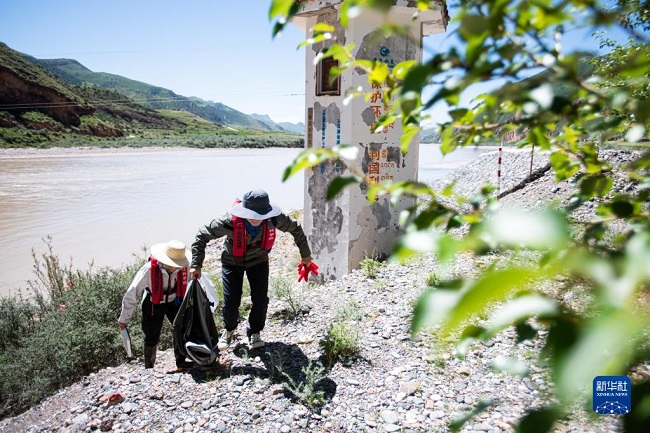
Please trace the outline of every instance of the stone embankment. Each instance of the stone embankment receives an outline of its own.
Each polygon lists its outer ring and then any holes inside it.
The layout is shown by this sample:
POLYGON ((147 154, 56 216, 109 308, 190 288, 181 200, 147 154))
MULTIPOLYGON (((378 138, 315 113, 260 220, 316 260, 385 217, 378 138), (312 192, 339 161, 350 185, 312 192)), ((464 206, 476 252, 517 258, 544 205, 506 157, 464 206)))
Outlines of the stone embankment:
MULTIPOLYGON (((551 384, 546 368, 537 362, 544 336, 518 344, 513 330, 507 330, 489 342, 472 346, 463 360, 454 356, 452 347, 425 331, 411 339, 408 330, 414 302, 425 288, 428 276, 439 271, 434 258, 423 256, 402 265, 384 265, 374 279, 357 270, 337 281, 318 286, 301 284, 303 312, 293 320, 282 314, 288 304, 272 297, 267 326, 262 334, 268 345, 262 349, 249 350, 243 337, 245 323, 240 324, 238 341, 222 354, 216 368, 195 368, 182 373, 171 373, 174 368, 172 352, 162 351, 155 369, 145 371, 140 360, 101 370, 68 387, 22 415, 0 422, 0 432, 79 432, 83 431, 146 432, 356 432, 360 431, 447 432, 453 419, 474 407, 480 400, 489 399, 495 404, 464 425, 463 432, 511 432, 523 415, 549 401, 551 384), (361 357, 347 366, 337 361, 321 374, 314 390, 301 388, 303 401, 321 392, 326 404, 313 411, 287 389, 310 381, 304 372, 316 372, 320 361, 327 365, 320 343, 334 321, 342 317, 354 320, 349 332, 360 337, 361 357), (492 362, 501 356, 514 357, 526 364, 529 374, 523 378, 493 371, 492 362), (110 402, 106 397, 117 393, 124 397, 110 402)), ((538 178, 525 188, 516 189, 529 172, 530 154, 505 152, 502 191, 515 191, 501 199, 504 206, 516 204, 528 208, 568 197, 570 183, 554 184, 550 172, 543 173, 548 161, 541 155, 535 158, 533 170, 540 170, 538 178)), ((577 406, 572 416, 554 425, 555 432, 621 432, 620 417, 592 417, 577 406)), ((466 193, 476 189, 496 171, 496 155, 492 153, 456 172, 466 193)), ((296 277, 297 250, 285 236, 274 252, 273 270, 296 277)), ((488 258, 461 257, 454 264, 453 274, 469 276, 488 258)), ((210 272, 216 273, 218 247, 212 246, 210 272)), ((609 157, 623 163, 631 157, 619 151, 609 157)), ((585 205, 576 215, 586 217, 593 208, 585 205)))

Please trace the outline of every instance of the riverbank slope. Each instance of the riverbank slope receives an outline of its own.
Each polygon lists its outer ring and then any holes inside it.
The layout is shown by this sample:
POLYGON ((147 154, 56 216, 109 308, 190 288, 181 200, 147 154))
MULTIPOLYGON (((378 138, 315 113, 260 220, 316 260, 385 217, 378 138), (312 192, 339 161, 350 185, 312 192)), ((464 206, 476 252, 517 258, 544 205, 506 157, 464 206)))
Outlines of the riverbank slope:
MULTIPOLYGON (((426 288, 429 274, 440 271, 434 257, 424 255, 405 264, 381 267, 374 279, 357 270, 339 280, 319 286, 301 285, 305 313, 290 321, 283 312, 287 305, 279 299, 271 299, 268 324, 262 335, 268 344, 264 349, 248 350, 243 334, 245 324, 240 324, 238 342, 220 357, 218 369, 194 369, 183 373, 167 374, 174 368, 172 351, 163 352, 154 370, 144 370, 140 360, 101 370, 68 387, 23 414, 0 422, 0 430, 16 432, 66 432, 94 430, 124 432, 200 432, 382 431, 447 432, 452 419, 469 410, 483 398, 489 397, 496 403, 466 424, 464 432, 511 432, 524 414, 545 404, 551 398, 549 391, 553 386, 545 367, 537 361, 546 334, 542 331, 537 338, 518 344, 512 328, 486 343, 473 345, 464 360, 454 357, 452 348, 425 331, 410 339, 409 327, 414 301, 426 288), (279 382, 309 383, 305 375, 324 355, 319 344, 334 320, 342 314, 356 318, 355 332, 360 338, 361 358, 350 364, 334 363, 329 371, 323 372, 315 390, 302 388, 303 396, 321 390, 326 403, 316 412, 299 403, 279 382), (492 371, 491 362, 501 354, 524 361, 531 374, 523 378, 492 371), (126 399, 114 405, 106 401, 106 395, 121 393, 126 399)), ((531 182, 525 180, 531 159, 524 152, 504 154, 504 165, 509 169, 508 181, 504 177, 502 205, 531 209, 557 200, 558 205, 566 203, 572 188, 569 182, 555 183, 543 155, 533 161, 539 177, 531 182)), ((592 417, 580 407, 575 407, 571 416, 554 425, 554 432, 622 432, 620 417, 592 417)), ((272 270, 296 277, 297 250, 283 233, 273 253, 272 270)), ((468 191, 480 186, 493 171, 484 168, 495 159, 491 153, 453 173, 463 179, 462 187, 468 191)), ((457 258, 452 273, 470 277, 489 257, 463 256, 457 258)), ((218 245, 212 245, 206 266, 211 275, 218 275, 218 245)), ((610 152, 606 157, 618 166, 630 160, 629 152, 610 152)), ((578 219, 593 215, 593 206, 586 204, 572 213, 578 219)), ((626 187, 618 184, 615 171, 615 188, 626 187)))

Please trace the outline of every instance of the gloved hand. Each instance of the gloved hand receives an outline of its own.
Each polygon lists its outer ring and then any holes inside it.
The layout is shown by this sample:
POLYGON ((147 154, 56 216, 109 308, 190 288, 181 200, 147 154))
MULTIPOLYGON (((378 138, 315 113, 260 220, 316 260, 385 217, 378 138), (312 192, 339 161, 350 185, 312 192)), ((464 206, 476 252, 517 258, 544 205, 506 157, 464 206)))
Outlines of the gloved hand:
POLYGON ((304 279, 305 282, 308 282, 309 274, 310 272, 317 276, 318 274, 318 267, 313 261, 306 265, 302 262, 298 264, 298 271, 299 275, 298 282, 302 281, 304 279))

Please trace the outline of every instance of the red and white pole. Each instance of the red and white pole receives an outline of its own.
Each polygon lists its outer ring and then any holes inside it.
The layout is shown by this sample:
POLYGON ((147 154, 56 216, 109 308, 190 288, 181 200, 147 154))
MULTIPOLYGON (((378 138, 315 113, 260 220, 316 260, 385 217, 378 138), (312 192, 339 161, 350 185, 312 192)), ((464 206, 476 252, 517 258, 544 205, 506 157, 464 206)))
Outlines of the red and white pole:
POLYGON ((502 156, 502 143, 501 143, 498 150, 498 160, 497 181, 497 192, 496 196, 497 202, 499 199, 500 192, 501 186, 501 176, 502 156))

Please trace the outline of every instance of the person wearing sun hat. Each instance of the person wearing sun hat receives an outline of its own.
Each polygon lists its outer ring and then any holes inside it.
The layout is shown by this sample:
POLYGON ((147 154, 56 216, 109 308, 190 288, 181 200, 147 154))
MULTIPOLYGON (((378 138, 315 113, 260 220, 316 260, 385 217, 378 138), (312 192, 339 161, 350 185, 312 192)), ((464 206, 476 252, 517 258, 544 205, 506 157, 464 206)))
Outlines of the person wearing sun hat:
POLYGON ((275 239, 276 229, 291 234, 299 251, 302 263, 307 266, 311 263, 311 253, 306 235, 298 222, 282 212, 281 208, 274 203, 270 202, 268 194, 263 189, 255 189, 244 194, 241 201, 237 200, 232 208, 223 216, 200 228, 192 245, 192 255, 190 273, 191 278, 200 278, 207 244, 214 239, 226 237, 221 257, 222 267, 222 280, 224 301, 222 310, 224 325, 218 345, 218 349, 225 349, 232 343, 239 318, 239 307, 241 302, 244 274, 249 281, 252 306, 248 319, 247 337, 251 348, 262 348, 265 344, 260 335, 265 326, 268 305, 269 255, 275 239))
MULTIPOLYGON (((156 357, 157 348, 165 316, 173 324, 186 290, 189 277, 188 268, 191 259, 191 255, 185 244, 177 240, 172 240, 168 242, 155 244, 151 247, 149 261, 140 268, 123 297, 121 313, 117 322, 121 330, 125 329, 132 317, 139 299, 142 307, 142 329, 144 336, 144 358, 145 368, 154 368, 156 357)), ((192 364, 186 361, 185 357, 175 350, 176 365, 178 369, 190 368, 192 364)))

